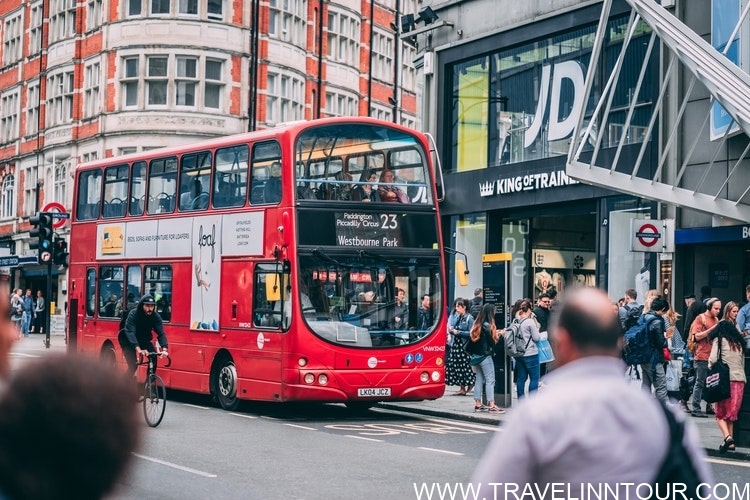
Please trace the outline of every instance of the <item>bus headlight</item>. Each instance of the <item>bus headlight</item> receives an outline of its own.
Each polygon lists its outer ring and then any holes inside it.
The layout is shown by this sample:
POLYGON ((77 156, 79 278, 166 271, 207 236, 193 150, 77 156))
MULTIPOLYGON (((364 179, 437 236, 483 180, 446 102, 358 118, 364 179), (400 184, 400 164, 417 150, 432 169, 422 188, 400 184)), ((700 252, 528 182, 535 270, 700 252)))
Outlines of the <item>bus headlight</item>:
POLYGON ((324 386, 327 385, 328 381, 328 376, 325 374, 319 374, 318 378, 318 382, 319 384, 324 386))
POLYGON ((444 361, 442 357, 438 357, 436 360, 436 365, 438 366, 442 366, 444 361))
POLYGON ((423 383, 427 383, 429 380, 429 374, 426 372, 422 372, 420 375, 420 381, 423 383))
POLYGON ((298 360, 298 366, 301 367, 305 367, 307 364, 308 363, 306 358, 302 357, 301 356, 298 360))
POLYGON ((433 382, 438 382, 440 379, 440 372, 437 371, 433 371, 431 376, 433 382))
POLYGON ((315 378, 314 374, 310 373, 306 373, 304 376, 304 380, 306 384, 313 384, 315 380, 315 378))

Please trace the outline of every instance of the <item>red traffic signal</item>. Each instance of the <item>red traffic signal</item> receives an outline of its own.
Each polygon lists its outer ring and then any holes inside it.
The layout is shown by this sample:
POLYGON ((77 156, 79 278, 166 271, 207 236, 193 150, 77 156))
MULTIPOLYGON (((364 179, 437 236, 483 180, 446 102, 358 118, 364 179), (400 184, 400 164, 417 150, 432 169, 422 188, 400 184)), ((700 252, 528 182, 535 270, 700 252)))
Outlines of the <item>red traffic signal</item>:
POLYGON ((66 240, 62 238, 55 238, 54 242, 53 253, 53 260, 54 264, 60 266, 68 266, 68 255, 67 249, 68 245, 66 240))

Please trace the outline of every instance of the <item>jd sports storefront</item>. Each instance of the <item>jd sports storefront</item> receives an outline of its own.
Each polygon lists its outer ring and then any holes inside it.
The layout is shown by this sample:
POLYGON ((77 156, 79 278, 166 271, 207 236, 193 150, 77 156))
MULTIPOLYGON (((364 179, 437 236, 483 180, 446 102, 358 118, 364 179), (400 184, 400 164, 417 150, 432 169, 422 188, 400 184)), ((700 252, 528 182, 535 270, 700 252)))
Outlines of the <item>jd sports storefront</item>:
MULTIPOLYGON (((561 293, 571 284, 594 285, 607 289, 614 300, 628 288, 647 291, 657 273, 656 255, 630 251, 630 219, 656 217, 654 203, 579 183, 564 173, 570 137, 580 108, 587 105, 587 117, 594 111, 583 100, 583 87, 600 12, 596 5, 440 51, 438 69, 438 134, 445 175, 446 200, 441 204, 447 245, 468 256, 469 284, 461 287, 451 267, 452 297, 470 297, 474 288, 482 286, 482 254, 512 253, 509 274, 509 302, 554 288, 561 293)), ((598 158, 613 158, 624 126, 618 127, 611 123, 627 123, 625 111, 617 111, 631 100, 647 44, 631 43, 611 112, 610 124, 603 134, 598 158)), ((635 163, 622 160, 636 158, 643 143, 652 104, 650 96, 658 94, 656 56, 638 98, 642 103, 630 121, 629 133, 620 153, 620 164, 635 163)), ((623 8, 610 19, 607 40, 600 57, 611 66, 618 55, 629 15, 623 8)), ((645 149, 645 158, 653 162, 655 135, 645 149)), ((639 25, 635 35, 647 40, 650 33, 646 25, 639 25)), ((600 89, 607 83, 600 80, 593 84, 600 89)))

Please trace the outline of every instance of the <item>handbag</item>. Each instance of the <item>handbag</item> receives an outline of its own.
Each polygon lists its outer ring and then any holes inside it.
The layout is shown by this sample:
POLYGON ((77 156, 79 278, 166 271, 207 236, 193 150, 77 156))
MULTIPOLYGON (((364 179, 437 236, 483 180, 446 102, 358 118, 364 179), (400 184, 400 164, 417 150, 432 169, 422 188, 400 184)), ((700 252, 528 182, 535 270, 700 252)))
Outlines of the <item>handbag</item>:
POLYGON ((729 366, 722 360, 721 349, 721 337, 718 338, 718 359, 711 367, 706 378, 706 383, 703 392, 703 399, 709 403, 714 403, 726 400, 730 397, 731 393, 730 389, 729 370, 729 366))

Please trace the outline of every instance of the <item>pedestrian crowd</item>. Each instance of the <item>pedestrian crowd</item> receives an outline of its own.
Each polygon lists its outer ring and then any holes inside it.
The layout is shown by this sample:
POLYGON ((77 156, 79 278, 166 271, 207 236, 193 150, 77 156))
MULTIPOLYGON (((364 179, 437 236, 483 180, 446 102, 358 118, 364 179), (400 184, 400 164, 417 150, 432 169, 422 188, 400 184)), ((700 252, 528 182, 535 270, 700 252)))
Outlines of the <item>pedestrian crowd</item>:
POLYGON ((10 314, 11 320, 16 329, 17 336, 19 339, 23 336, 28 337, 31 332, 44 333, 46 318, 47 305, 44 297, 41 291, 37 291, 36 296, 32 296, 32 289, 26 289, 25 294, 21 288, 17 288, 12 291, 10 295, 10 314))

